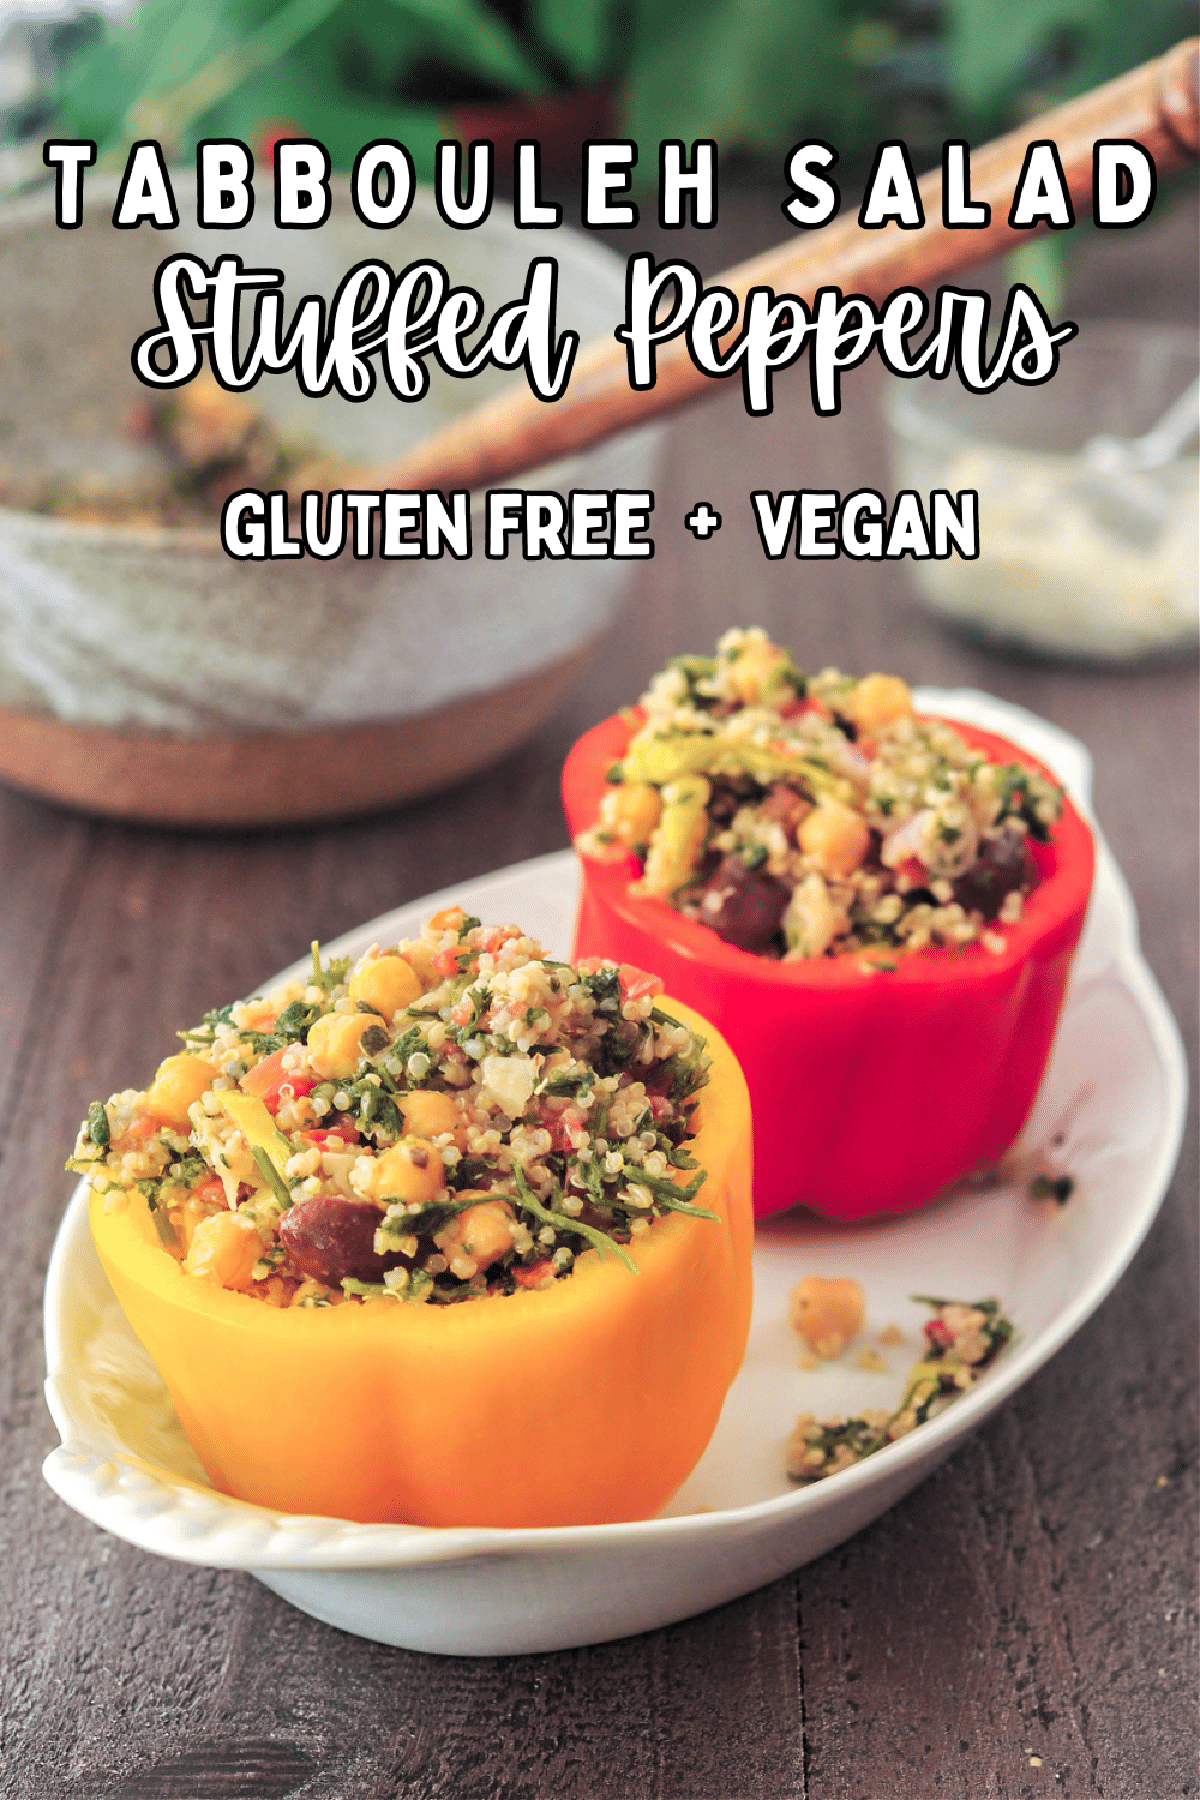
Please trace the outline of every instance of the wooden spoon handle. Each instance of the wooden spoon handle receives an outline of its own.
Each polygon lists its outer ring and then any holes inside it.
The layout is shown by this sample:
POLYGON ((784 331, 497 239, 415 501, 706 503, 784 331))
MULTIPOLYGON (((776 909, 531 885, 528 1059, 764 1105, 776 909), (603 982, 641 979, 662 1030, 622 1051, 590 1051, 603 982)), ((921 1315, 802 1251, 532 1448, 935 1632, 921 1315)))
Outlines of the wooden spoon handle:
MULTIPOLYGON (((1075 210, 1090 207, 1095 140, 1134 139, 1151 154, 1160 178, 1200 156, 1200 39, 1191 39, 1154 61, 1028 122, 971 155, 971 197, 992 207, 987 228, 948 230, 942 224, 940 168, 919 182, 926 223, 920 231, 862 230, 855 216, 843 216, 828 228, 798 236, 716 278, 743 301, 750 288, 761 284, 811 302, 820 286, 834 286, 881 301, 897 287, 934 285, 955 270, 1004 253, 1029 240, 1030 230, 1012 230, 1006 221, 1028 143, 1045 138, 1056 142, 1075 210)), ((421 442, 396 463, 363 474, 362 484, 376 489, 464 488, 490 485, 588 446, 713 391, 713 382, 693 365, 682 336, 658 348, 656 386, 639 392, 628 385, 625 349, 609 337, 580 350, 564 398, 548 405, 523 388, 478 408, 421 442)))

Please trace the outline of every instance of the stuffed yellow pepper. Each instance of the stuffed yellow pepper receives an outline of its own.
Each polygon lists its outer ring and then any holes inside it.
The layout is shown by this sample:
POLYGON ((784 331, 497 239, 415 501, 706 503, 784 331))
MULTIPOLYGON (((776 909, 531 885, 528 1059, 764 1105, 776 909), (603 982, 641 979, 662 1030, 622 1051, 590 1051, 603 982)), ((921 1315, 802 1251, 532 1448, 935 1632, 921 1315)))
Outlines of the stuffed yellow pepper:
POLYGON ((157 1364, 199 1458, 219 1490, 277 1510, 434 1525, 552 1526, 641 1518, 661 1508, 701 1456, 744 1352, 750 1314, 751 1126, 745 1083, 727 1046, 697 1015, 662 998, 659 980, 611 962, 555 963, 514 926, 487 929, 455 907, 434 916, 415 941, 324 964, 315 946, 309 978, 206 1016, 144 1090, 92 1104, 69 1165, 89 1177, 91 1227, 104 1266, 131 1324, 157 1364))

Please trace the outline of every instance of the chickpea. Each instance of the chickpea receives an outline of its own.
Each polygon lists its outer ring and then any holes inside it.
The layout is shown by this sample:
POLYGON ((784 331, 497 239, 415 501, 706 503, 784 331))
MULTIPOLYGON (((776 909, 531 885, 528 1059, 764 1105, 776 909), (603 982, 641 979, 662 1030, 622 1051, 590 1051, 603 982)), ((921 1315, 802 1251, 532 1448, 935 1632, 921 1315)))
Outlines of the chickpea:
POLYGON ((833 879, 844 877, 860 866, 870 843, 869 828, 861 815, 837 801, 822 797, 819 804, 803 821, 798 830, 797 841, 802 852, 813 859, 821 873, 833 879))
POLYGON ((421 984, 422 991, 426 990, 440 982, 443 978, 434 966, 434 958, 438 954, 427 945, 420 942, 406 942, 404 950, 404 960, 410 965, 421 984))
POLYGON ((862 679, 854 690, 849 703, 853 719, 861 731, 868 736, 887 724, 913 714, 911 693, 906 683, 899 677, 873 673, 862 679))
POLYGON ((378 1201, 428 1202, 443 1184, 444 1168, 442 1156, 435 1146, 420 1138, 407 1137, 375 1159, 370 1165, 366 1181, 360 1191, 367 1198, 378 1201))
POLYGON ((435 1090, 418 1090, 400 1096, 398 1102, 403 1115, 406 1132, 419 1137, 430 1138, 456 1131, 460 1116, 451 1095, 435 1090))
POLYGON ((626 783, 608 790, 603 799, 601 809, 601 827, 610 831, 628 848, 648 844, 660 818, 662 807, 661 794, 655 786, 641 783, 626 783))
POLYGON ((456 1256, 467 1256, 480 1268, 487 1268, 511 1250, 513 1245, 512 1224, 515 1215, 510 1205, 504 1201, 481 1198, 481 1203, 459 1213, 435 1239, 438 1247, 451 1263, 456 1256))
POLYGON ((728 684, 735 696, 748 705, 755 703, 764 697, 774 684, 773 678, 788 660, 787 651, 766 640, 751 640, 729 668, 728 684))
POLYGON ((161 1064, 147 1095, 149 1110, 158 1118, 182 1131, 189 1129, 188 1109, 210 1086, 216 1075, 216 1070, 201 1058, 185 1051, 169 1057, 161 1064))
POLYGON ((243 1002, 234 1007, 234 1022, 239 1030, 256 1030, 270 1032, 279 1013, 290 1000, 302 996, 303 989, 299 983, 288 984, 293 988, 300 988, 300 994, 290 993, 285 997, 276 992, 270 997, 243 1002))
POLYGON ((789 1293, 789 1311, 792 1324, 813 1353, 827 1359, 839 1356, 861 1329, 865 1314, 863 1291, 859 1283, 851 1278, 826 1278, 810 1276, 800 1281, 789 1293))
POLYGON ((312 1026, 307 1036, 312 1068, 321 1078, 346 1079, 353 1075, 361 1058, 360 1040, 364 1032, 379 1021, 372 1013, 330 1013, 322 1016, 312 1026))
POLYGON ((182 1239, 182 1255, 189 1251, 199 1225, 221 1211, 228 1211, 223 1192, 213 1199, 194 1193, 189 1194, 181 1206, 171 1210, 171 1221, 175 1228, 177 1237, 182 1239))
POLYGON ((242 1290, 252 1287, 252 1270, 262 1255, 262 1239, 251 1220, 239 1214, 227 1211, 215 1214, 196 1225, 184 1265, 187 1273, 214 1286, 242 1290))
POLYGON ((390 1022, 398 1011, 412 1004, 422 993, 421 981, 408 961, 398 955, 384 955, 363 963, 351 976, 348 986, 349 997, 356 1002, 361 1001, 374 1009, 390 1022))

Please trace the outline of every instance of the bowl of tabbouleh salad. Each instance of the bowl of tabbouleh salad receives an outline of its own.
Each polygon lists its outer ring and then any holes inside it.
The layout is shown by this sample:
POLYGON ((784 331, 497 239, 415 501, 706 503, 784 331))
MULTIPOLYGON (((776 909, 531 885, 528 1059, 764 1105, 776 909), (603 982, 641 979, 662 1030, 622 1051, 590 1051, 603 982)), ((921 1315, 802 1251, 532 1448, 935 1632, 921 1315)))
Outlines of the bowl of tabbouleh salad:
POLYGON ((680 655, 656 676, 637 707, 601 723, 575 746, 564 770, 564 801, 582 864, 575 955, 626 958, 661 975, 672 993, 701 1010, 726 1035, 748 1078, 755 1118, 756 1209, 764 1214, 801 1201, 834 1218, 860 1218, 927 1205, 962 1177, 991 1168, 1018 1137, 1045 1071, 1090 893, 1095 852, 1090 831, 1049 773, 1013 743, 970 726, 916 714, 908 684, 892 673, 853 677, 830 667, 810 676, 759 628, 728 630, 711 656, 680 655))
MULTIPOLYGON (((112 231, 118 174, 88 172, 79 229, 57 228, 53 185, 0 206, 0 317, 3 321, 3 424, 0 451, 0 780, 86 810, 160 823, 248 826, 346 816, 450 785, 506 754, 550 717, 626 600, 637 563, 603 556, 572 563, 569 582, 554 559, 484 557, 485 495, 380 493, 363 468, 387 466, 481 401, 526 383, 520 370, 486 369, 469 381, 447 374, 425 344, 412 373, 430 382, 422 398, 400 405, 381 372, 372 394, 311 396, 285 371, 235 393, 215 384, 210 343, 203 371, 179 388, 155 393, 134 375, 130 346, 155 321, 155 273, 166 256, 190 255, 210 269, 231 246, 227 230, 197 225, 196 172, 171 172, 181 222, 174 231, 112 231), (264 500, 264 558, 226 554, 221 527, 222 502, 238 491, 291 498, 264 500), (316 537, 304 542, 305 505, 315 508, 316 537)), ((380 257, 380 234, 355 215, 346 179, 333 179, 331 215, 318 232, 276 227, 268 195, 235 237, 246 268, 281 272, 281 332, 323 300, 327 316, 346 271, 380 257)), ((470 232, 448 230, 428 189, 418 188, 400 234, 402 262, 479 294, 488 315, 520 294, 528 277, 530 241, 503 206, 470 232)), ((590 341, 622 311, 625 265, 612 249, 565 225, 555 234, 557 330, 590 341)), ((602 491, 650 489, 660 433, 654 425, 567 458, 527 485, 602 491)))
POLYGON ((90 1106, 68 1165, 88 1180, 91 1229, 103 1264, 131 1324, 158 1366, 201 1463, 221 1491, 280 1510, 436 1525, 561 1525, 644 1518, 663 1505, 702 1455, 744 1351, 751 1305, 751 1129, 744 1079, 723 1040, 688 1008, 664 998, 660 979, 606 959, 557 963, 516 926, 488 927, 453 906, 433 916, 416 939, 350 959, 323 959, 315 944, 311 971, 266 995, 208 1013, 144 1090, 127 1090, 90 1106))

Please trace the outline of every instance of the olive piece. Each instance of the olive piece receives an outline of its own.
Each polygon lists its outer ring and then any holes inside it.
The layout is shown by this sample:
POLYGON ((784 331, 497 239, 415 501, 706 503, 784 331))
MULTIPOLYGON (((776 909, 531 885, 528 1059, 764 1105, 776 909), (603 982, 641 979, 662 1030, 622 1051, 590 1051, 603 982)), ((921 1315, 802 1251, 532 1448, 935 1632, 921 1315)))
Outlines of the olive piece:
POLYGON ((363 1281, 380 1281, 384 1272, 404 1260, 397 1251, 380 1256, 374 1251, 374 1237, 383 1215, 378 1207, 339 1196, 316 1196, 296 1203, 280 1222, 280 1238, 297 1272, 336 1287, 346 1276, 363 1281))
POLYGON ((790 898, 790 890, 785 882, 764 873, 747 870, 737 855, 726 855, 699 899, 696 916, 726 941, 750 953, 761 954, 769 948, 780 929, 790 898))
POLYGON ((366 1054, 370 1056, 376 1055, 388 1046, 391 1040, 389 1033, 384 1024, 370 1024, 359 1039, 359 1047, 366 1054))
POLYGON ((983 839, 976 863, 954 882, 954 899, 968 912, 979 912, 988 922, 996 920, 1007 894, 1035 885, 1038 870, 1028 851, 1025 835, 1009 826, 1004 826, 994 836, 983 839))
POLYGON ((714 774, 709 779, 709 797, 707 808, 709 817, 715 825, 724 826, 730 824, 739 808, 760 798, 766 790, 749 775, 730 775, 714 774))

